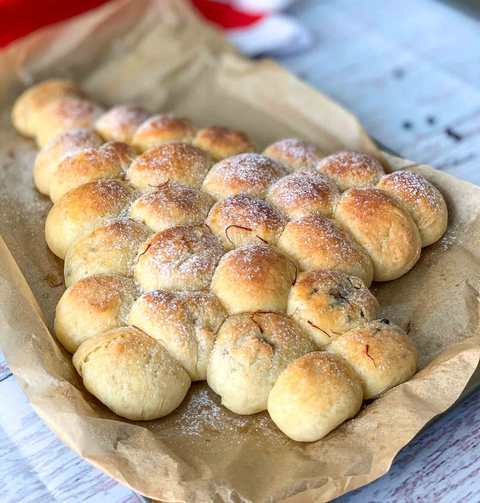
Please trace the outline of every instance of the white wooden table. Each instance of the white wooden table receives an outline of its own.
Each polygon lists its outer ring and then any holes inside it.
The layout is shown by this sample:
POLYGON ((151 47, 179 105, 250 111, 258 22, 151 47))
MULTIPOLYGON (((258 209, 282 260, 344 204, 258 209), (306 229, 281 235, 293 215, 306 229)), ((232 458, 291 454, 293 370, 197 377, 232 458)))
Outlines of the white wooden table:
MULTIPOLYGON (((408 158, 427 163, 480 185, 480 22, 433 0, 320 0, 299 2, 292 12, 310 31, 313 39, 311 48, 303 53, 283 57, 280 61, 291 70, 353 111, 361 120, 371 135, 391 149, 408 158)), ((35 414, 10 373, 0 354, 0 501, 4 503, 51 502, 139 502, 137 496, 79 458, 63 445, 35 414)), ((480 390, 472 394, 427 428, 400 453, 388 474, 375 482, 338 500, 351 503, 378 502, 480 502, 480 448, 480 390)))

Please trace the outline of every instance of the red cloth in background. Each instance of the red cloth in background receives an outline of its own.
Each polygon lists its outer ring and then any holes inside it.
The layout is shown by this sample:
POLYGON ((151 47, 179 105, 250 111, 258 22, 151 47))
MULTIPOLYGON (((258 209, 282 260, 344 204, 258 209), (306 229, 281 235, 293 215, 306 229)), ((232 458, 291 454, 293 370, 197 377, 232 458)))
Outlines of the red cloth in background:
MULTIPOLYGON (((0 0, 0 47, 5 46, 14 40, 20 38, 37 29, 72 17, 99 6, 111 0, 0 0)), ((192 0, 194 7, 207 19, 221 27, 228 29, 235 28, 243 28, 255 23, 263 18, 263 14, 242 12, 230 5, 214 0, 192 0)))
POLYGON ((77 15, 105 3, 110 0, 0 0, 0 47, 5 46, 14 40, 20 38, 37 29, 77 15))

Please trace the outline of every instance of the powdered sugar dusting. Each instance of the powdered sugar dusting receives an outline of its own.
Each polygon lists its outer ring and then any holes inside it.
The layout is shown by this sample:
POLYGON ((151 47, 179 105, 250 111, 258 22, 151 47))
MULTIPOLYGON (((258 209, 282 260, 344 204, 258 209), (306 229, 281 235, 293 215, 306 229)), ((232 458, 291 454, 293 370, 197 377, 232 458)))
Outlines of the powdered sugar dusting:
POLYGON ((378 186, 381 189, 391 193, 401 199, 406 199, 407 202, 419 204, 426 204, 432 209, 438 209, 442 203, 443 197, 436 187, 435 187, 422 176, 412 171, 402 170, 387 175, 383 177, 378 186))
POLYGON ((320 160, 315 168, 322 173, 333 178, 341 190, 345 190, 351 187, 362 187, 375 185, 384 173, 383 168, 379 161, 372 156, 364 153, 348 151, 342 151, 320 160))
POLYGON ((313 168, 320 158, 320 150, 315 144, 303 141, 296 138, 288 138, 275 142, 265 149, 264 154, 283 163, 288 167, 295 169, 313 168))

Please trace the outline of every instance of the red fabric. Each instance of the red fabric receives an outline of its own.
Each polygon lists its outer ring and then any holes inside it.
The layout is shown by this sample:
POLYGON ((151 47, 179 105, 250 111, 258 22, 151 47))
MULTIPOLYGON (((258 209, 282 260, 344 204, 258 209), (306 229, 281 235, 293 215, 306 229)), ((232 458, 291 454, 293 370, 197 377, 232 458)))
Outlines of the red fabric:
POLYGON ((0 47, 5 46, 16 39, 22 37, 39 28, 77 15, 105 3, 110 0, 0 0, 0 47))
MULTIPOLYGON (((99 6, 111 0, 0 0, 0 47, 5 46, 16 39, 20 38, 37 29, 72 17, 99 6)), ((260 14, 240 11, 227 3, 216 0, 191 0, 192 4, 205 18, 221 27, 226 29, 246 27, 255 23, 264 17, 260 14)))
POLYGON ((246 27, 255 23, 264 17, 262 14, 255 13, 251 13, 244 11, 239 11, 227 3, 221 2, 214 0, 191 0, 193 4, 205 18, 221 27, 226 29, 246 27))

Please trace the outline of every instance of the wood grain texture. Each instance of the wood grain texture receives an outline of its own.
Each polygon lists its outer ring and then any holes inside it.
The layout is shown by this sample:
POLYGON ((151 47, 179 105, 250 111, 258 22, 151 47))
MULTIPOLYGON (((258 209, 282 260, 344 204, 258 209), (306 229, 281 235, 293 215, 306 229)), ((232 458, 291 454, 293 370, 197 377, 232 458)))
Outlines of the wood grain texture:
POLYGON ((0 382, 1 382, 11 376, 10 368, 9 370, 8 365, 2 352, 0 350, 0 382))
POLYGON ((81 459, 59 441, 32 409, 23 393, 19 389, 14 378, 10 377, 0 383, 1 408, 0 413, 0 494, 2 503, 35 502, 95 502, 136 503, 140 501, 136 495, 81 459))
MULTIPOLYGON (((286 67, 350 109, 359 117, 371 135, 393 150, 415 161, 424 162, 476 183, 480 183, 480 170, 476 167, 480 160, 480 24, 444 4, 429 0, 369 0, 368 5, 360 0, 311 0, 299 2, 290 12, 312 32, 314 42, 309 50, 280 60, 286 67)), ((135 495, 83 461, 61 443, 36 415, 17 385, 0 353, 0 502, 99 502, 132 503, 139 500, 135 495)), ((350 503, 385 502, 480 502, 480 483, 477 478, 480 468, 480 391, 477 391, 427 428, 399 454, 389 473, 377 481, 337 500, 350 503)))
POLYGON ((480 390, 475 392, 423 431, 405 448, 399 454, 389 473, 377 481, 334 501, 341 503, 429 502, 442 503, 472 503, 480 501, 480 483, 478 479, 480 468, 480 390))
POLYGON ((291 12, 312 32, 314 43, 308 51, 280 60, 290 70, 352 110, 361 120, 370 134, 405 157, 426 163, 476 183, 480 183, 479 157, 480 133, 480 70, 479 58, 480 42, 480 25, 478 21, 433 0, 369 0, 367 9, 365 2, 357 0, 302 1, 291 12))

